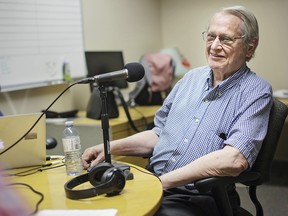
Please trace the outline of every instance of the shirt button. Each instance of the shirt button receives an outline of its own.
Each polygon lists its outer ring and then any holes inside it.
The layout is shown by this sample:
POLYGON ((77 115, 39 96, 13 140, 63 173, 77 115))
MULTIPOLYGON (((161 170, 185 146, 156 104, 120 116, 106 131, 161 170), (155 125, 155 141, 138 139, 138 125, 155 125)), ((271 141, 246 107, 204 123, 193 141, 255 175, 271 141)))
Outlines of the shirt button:
POLYGON ((209 102, 209 99, 205 99, 204 102, 207 103, 209 102))
POLYGON ((197 123, 201 122, 199 121, 201 120, 196 117, 194 117, 194 121, 197 123))
POLYGON ((173 156, 172 161, 174 164, 176 161, 176 160, 173 156))
POLYGON ((184 140, 184 143, 188 143, 188 139, 186 137, 184 140))

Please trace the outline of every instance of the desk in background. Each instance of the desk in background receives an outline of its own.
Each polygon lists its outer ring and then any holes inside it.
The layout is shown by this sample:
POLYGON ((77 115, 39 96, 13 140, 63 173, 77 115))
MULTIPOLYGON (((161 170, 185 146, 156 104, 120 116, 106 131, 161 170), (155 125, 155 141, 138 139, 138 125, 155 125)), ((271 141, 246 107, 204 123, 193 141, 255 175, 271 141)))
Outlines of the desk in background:
MULTIPOLYGON (((140 171, 137 169, 148 172, 142 168, 138 167, 135 168, 131 167, 131 170, 134 175, 134 179, 126 181, 126 185, 122 192, 118 195, 109 197, 105 195, 101 195, 90 198, 78 200, 73 200, 66 198, 64 187, 65 183, 73 177, 71 177, 66 175, 65 168, 64 166, 53 169, 47 170, 23 177, 7 177, 10 182, 20 182, 28 184, 38 191, 44 194, 44 199, 39 208, 40 210, 47 209, 114 209, 118 209, 117 216, 153 215, 159 207, 162 196, 162 186, 160 181, 154 176, 140 171)), ((28 205, 29 209, 34 210, 37 202, 40 198, 39 196, 23 186, 17 186, 17 189, 22 197, 23 196, 28 205)), ((79 185, 78 189, 90 188, 91 187, 90 183, 79 185)), ((24 169, 17 169, 8 171, 12 174, 24 169)))
POLYGON ((288 98, 276 98, 283 103, 288 106, 288 98))
MULTIPOLYGON (((109 119, 109 124, 111 131, 111 140, 113 140, 126 137, 135 133, 136 133, 131 127, 129 123, 123 108, 122 106, 119 106, 119 117, 117 118, 113 118, 109 119)), ((140 130, 144 130, 146 128, 147 124, 149 124, 153 123, 154 119, 155 112, 161 107, 159 106, 138 106, 134 108, 129 108, 129 110, 131 117, 134 122, 135 126, 140 130)), ((101 125, 101 120, 96 120, 88 118, 86 118, 86 112, 81 111, 78 115, 80 118, 75 119, 74 122, 76 126, 93 125, 101 125)), ((102 139, 101 142, 103 141, 102 139)))
MULTIPOLYGON (((80 133, 82 149, 83 151, 87 148, 97 144, 103 143, 103 137, 101 125, 101 120, 91 119, 86 117, 86 112, 82 111, 78 112, 78 117, 73 120, 76 128, 80 133)), ((110 133, 110 141, 117 139, 126 137, 135 133, 136 133, 131 127, 122 106, 119 106, 119 117, 115 118, 109 119, 110 133)), ((148 124, 153 123, 155 113, 161 106, 137 106, 134 108, 129 108, 130 115, 134 123, 139 130, 144 130, 148 124)), ((51 136, 57 139, 58 144, 55 149, 47 150, 48 155, 64 155, 61 138, 65 125, 65 119, 47 119, 47 136, 51 136)), ((147 160, 139 157, 122 157, 118 156, 111 159, 123 161, 141 166, 142 167, 147 166, 147 160)))

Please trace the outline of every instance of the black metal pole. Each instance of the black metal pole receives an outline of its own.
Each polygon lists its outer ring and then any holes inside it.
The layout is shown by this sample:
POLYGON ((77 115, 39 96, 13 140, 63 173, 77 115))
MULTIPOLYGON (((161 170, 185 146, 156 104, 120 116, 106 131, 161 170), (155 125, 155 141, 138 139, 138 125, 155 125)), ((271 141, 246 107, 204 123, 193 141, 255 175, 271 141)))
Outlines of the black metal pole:
MULTIPOLYGON (((99 89, 102 106, 101 111, 101 120, 103 135, 104 150, 105 156, 105 162, 112 164, 111 159, 110 145, 109 132, 109 118, 107 101, 108 91, 108 87, 104 85, 102 85, 98 87, 99 89)), ((126 180, 129 180, 134 178, 133 175, 134 174, 130 172, 130 166, 125 164, 117 163, 115 163, 112 165, 123 171, 126 180)))
POLYGON ((101 115, 101 121, 103 134, 103 138, 105 157, 105 162, 110 163, 111 163, 111 155, 110 148, 109 129, 109 118, 107 104, 107 89, 108 87, 104 85, 100 85, 99 88, 100 96, 102 104, 101 115))

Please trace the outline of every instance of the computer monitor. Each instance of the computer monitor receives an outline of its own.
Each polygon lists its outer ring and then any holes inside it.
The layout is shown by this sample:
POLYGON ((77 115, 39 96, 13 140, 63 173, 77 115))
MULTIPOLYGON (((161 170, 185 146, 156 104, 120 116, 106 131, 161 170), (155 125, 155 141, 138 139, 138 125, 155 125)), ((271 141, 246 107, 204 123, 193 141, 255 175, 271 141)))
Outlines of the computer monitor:
MULTIPOLYGON (((91 77, 102 74, 116 71, 124 69, 124 60, 122 51, 86 51, 85 54, 87 68, 88 74, 87 72, 87 77, 91 77)), ((98 89, 97 83, 91 83, 90 86, 91 94, 87 108, 86 117, 96 119, 101 119, 101 115, 102 103, 100 93, 98 89)), ((114 91, 112 87, 117 87, 120 89, 127 88, 128 84, 126 80, 118 80, 104 84, 111 88, 107 88, 107 105, 109 118, 117 118, 119 115, 117 104, 115 98, 114 91)))
MULTIPOLYGON (((87 75, 88 77, 92 77, 98 75, 115 71, 122 70, 124 67, 124 60, 122 51, 86 51, 85 54, 87 69, 88 73, 87 75)), ((109 82, 109 86, 117 87, 121 89, 129 87, 127 81, 123 79, 124 80, 117 80, 110 83, 109 82)), ((91 85, 91 89, 92 91, 92 87, 91 85)))

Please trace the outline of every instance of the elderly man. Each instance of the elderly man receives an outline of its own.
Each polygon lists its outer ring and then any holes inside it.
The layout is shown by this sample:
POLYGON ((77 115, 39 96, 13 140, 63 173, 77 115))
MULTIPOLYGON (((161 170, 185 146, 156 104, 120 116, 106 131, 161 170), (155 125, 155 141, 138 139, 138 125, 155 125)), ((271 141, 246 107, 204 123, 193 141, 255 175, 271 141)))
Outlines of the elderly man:
MULTIPOLYGON (((196 189, 189 190, 185 186, 189 185, 191 189, 195 180, 211 176, 236 176, 252 166, 260 149, 267 130, 269 115, 272 103, 272 92, 270 84, 258 76, 247 67, 246 62, 253 57, 259 41, 258 24, 254 15, 241 5, 225 8, 213 15, 207 31, 203 32, 203 38, 206 44, 206 54, 208 66, 193 69, 184 76, 174 87, 155 116, 155 127, 151 130, 144 131, 126 138, 111 142, 111 153, 115 155, 127 155, 142 156, 151 155, 149 167, 152 172, 159 176, 164 190, 162 203, 156 215, 219 215, 214 199, 210 194, 200 194, 196 189)), ((104 160, 103 144, 86 149, 83 155, 83 167, 93 166, 104 160)), ((235 187, 231 186, 229 193, 234 209, 237 209, 238 202, 235 187)))

